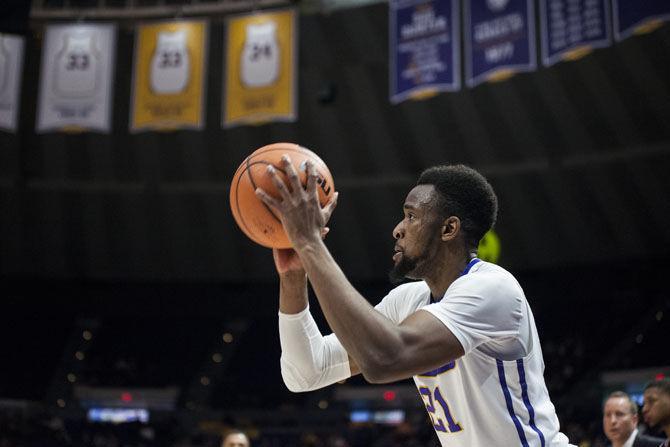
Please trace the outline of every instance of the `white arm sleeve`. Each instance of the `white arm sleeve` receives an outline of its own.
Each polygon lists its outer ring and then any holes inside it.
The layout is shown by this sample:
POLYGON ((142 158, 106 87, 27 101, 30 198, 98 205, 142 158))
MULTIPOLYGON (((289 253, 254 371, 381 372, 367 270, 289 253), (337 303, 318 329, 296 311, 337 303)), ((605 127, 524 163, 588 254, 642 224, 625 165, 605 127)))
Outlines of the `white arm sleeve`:
POLYGON ((351 376, 348 354, 334 333, 324 337, 320 332, 308 308, 297 314, 285 314, 279 311, 279 333, 282 352, 280 364, 283 380, 289 390, 293 392, 302 392, 315 390, 345 379, 351 376))

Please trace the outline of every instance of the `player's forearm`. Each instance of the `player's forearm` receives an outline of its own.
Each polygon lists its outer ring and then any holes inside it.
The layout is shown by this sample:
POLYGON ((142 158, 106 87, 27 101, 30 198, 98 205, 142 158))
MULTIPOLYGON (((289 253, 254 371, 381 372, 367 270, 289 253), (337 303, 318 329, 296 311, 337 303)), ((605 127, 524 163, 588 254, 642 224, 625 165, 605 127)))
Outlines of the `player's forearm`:
POLYGON ((288 389, 294 392, 303 392, 321 388, 350 377, 355 366, 350 364, 348 354, 334 334, 324 337, 319 330, 308 308, 297 314, 286 314, 280 313, 278 324, 282 352, 280 365, 283 379, 288 389))
POLYGON ((327 321, 351 357, 355 360, 364 376, 371 381, 377 381, 380 376, 395 360, 402 343, 402 338, 397 325, 372 307, 356 290, 350 283, 321 241, 303 245, 298 252, 327 321))
POLYGON ((279 311, 285 314, 296 314, 307 308, 308 303, 307 280, 306 275, 304 271, 292 271, 280 274, 279 311))

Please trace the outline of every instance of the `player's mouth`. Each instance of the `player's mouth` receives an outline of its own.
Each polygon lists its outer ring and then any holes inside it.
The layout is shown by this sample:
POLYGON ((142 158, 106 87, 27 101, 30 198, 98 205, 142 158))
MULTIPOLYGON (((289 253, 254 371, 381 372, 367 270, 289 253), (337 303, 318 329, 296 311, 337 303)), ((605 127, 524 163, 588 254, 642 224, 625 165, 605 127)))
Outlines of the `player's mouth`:
POLYGON ((401 248, 397 246, 395 246, 394 249, 395 252, 393 256, 393 261, 397 263, 401 258, 403 254, 401 248))

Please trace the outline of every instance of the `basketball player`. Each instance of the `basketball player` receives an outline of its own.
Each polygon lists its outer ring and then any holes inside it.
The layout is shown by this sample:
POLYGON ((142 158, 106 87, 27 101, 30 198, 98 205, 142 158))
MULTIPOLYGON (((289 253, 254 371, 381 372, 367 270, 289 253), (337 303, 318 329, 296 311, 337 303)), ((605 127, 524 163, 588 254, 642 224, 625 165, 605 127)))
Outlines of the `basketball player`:
POLYGON ((463 447, 568 446, 568 439, 559 430, 559 423, 543 378, 544 363, 533 315, 520 286, 512 275, 500 267, 475 258, 478 242, 496 221, 497 199, 490 184, 475 170, 461 165, 433 167, 423 172, 405 200, 402 219, 394 229, 395 247, 392 277, 418 280, 395 288, 374 308, 352 286, 330 254, 321 237, 326 232, 325 225, 336 204, 337 196, 322 209, 317 201, 315 168, 307 162, 307 188, 301 187, 297 173, 286 156, 282 167, 289 180, 285 185, 271 166, 267 169, 282 197, 276 199, 258 189, 257 196, 277 211, 295 250, 274 250, 273 255, 280 279, 279 331, 282 350, 281 364, 283 380, 293 392, 315 390, 360 373, 371 383, 385 383, 413 377, 442 445, 463 447), (308 277, 334 335, 321 336, 309 310, 307 296, 308 277))

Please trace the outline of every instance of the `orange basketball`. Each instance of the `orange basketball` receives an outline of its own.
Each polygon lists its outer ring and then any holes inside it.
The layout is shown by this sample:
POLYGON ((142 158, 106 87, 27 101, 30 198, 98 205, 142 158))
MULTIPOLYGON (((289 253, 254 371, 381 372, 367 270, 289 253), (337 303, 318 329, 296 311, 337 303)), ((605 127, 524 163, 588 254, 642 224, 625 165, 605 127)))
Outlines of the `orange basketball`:
POLYGON ((306 172, 304 161, 311 160, 318 175, 317 186, 321 206, 326 205, 335 192, 332 175, 323 161, 312 151, 293 143, 275 143, 257 149, 242 162, 234 174, 230 191, 230 202, 232 213, 237 224, 246 235, 256 243, 269 248, 291 248, 291 244, 282 226, 279 216, 255 195, 255 190, 259 187, 275 198, 281 198, 267 171, 268 165, 273 165, 281 178, 287 180, 281 160, 282 155, 286 154, 290 157, 292 164, 298 173, 302 184, 306 185, 306 172))

